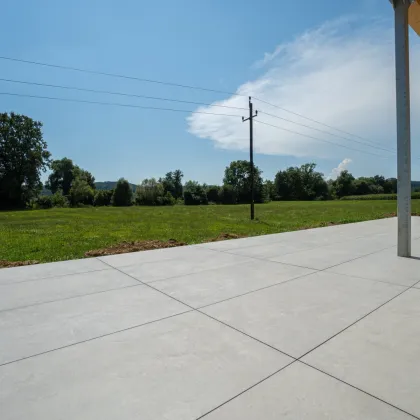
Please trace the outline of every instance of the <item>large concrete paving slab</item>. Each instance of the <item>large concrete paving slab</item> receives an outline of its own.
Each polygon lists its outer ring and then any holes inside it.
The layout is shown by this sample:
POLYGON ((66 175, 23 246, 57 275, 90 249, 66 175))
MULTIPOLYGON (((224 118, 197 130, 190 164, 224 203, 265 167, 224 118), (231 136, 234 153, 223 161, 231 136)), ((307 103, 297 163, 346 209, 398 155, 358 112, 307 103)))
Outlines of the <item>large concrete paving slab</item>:
POLYGON ((43 420, 50 419, 73 420, 157 419, 176 420, 193 420, 246 389, 291 362, 289 358, 201 314, 188 313, 141 327, 14 363, 0 368, 0 404, 2 412, 1 420, 43 420))
POLYGON ((404 290, 401 286, 321 272, 317 272, 295 280, 204 308, 204 312, 294 357, 298 358, 341 330, 404 290))
POLYGON ((315 272, 312 270, 273 262, 253 260, 252 261, 197 273, 171 279, 153 282, 154 287, 187 304, 196 308, 211 304, 257 290, 297 278, 315 272))
POLYGON ((365 256, 349 262, 341 264, 326 270, 331 272, 375 280, 388 282, 405 286, 411 286, 420 281, 420 266, 419 261, 415 258, 406 258, 398 257, 395 248, 389 249, 365 256))
POLYGON ((188 311, 190 308, 143 285, 109 291, 43 304, 7 311, 0 312, 0 364, 9 362, 80 342, 111 333, 143 324, 173 315, 188 311))
POLYGON ((0 269, 0 285, 20 282, 45 278, 54 277, 100 270, 108 269, 111 268, 95 258, 76 260, 44 264, 0 269))
POLYGON ((120 272, 108 269, 85 273, 55 277, 50 277, 36 280, 0 285, 0 311, 10 309, 74 297, 137 285, 139 282, 120 272))
POLYGON ((277 420, 281 419, 298 420, 409 420, 413 417, 383 402, 373 398, 368 395, 299 362, 295 362, 243 394, 205 416, 205 420, 230 420, 234 419, 243 420, 277 420))
POLYGON ((420 290, 412 288, 408 290, 358 323, 303 358, 305 362, 341 379, 397 406, 419 417, 420 415, 420 290))
POLYGON ((388 241, 384 238, 368 238, 363 238, 355 239, 339 244, 334 244, 296 252, 272 258, 270 260, 319 270, 323 270, 339 264, 359 258, 368 254, 380 251, 393 246, 393 240, 389 239, 388 241))
POLYGON ((209 250, 198 250, 194 249, 191 258, 187 252, 176 258, 159 261, 142 263, 133 265, 118 267, 119 270, 133 277, 142 282, 147 283, 194 273, 197 273, 216 268, 222 268, 233 265, 238 265, 246 263, 253 260, 246 257, 217 252, 209 250))
POLYGON ((161 249, 129 253, 100 257, 97 259, 110 266, 118 268, 123 266, 136 265, 147 263, 160 262, 173 259, 181 258, 185 260, 189 260, 193 259, 204 260, 214 254, 214 251, 203 248, 200 245, 196 246, 183 246, 161 249))

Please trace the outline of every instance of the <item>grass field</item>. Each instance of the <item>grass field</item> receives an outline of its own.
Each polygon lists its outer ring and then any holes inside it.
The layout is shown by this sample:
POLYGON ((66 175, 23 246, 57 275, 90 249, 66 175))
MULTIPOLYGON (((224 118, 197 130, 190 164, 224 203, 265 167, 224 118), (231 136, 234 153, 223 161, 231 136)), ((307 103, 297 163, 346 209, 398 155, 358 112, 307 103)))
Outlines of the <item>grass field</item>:
MULTIPOLYGON (((0 212, 0 260, 16 261, 35 260, 43 262, 82 258, 87 251, 104 247, 124 241, 160 239, 164 240, 173 239, 191 244, 207 241, 223 233, 231 233, 249 236, 289 231, 305 228, 322 226, 331 223, 347 223, 381 218, 396 211, 396 201, 328 201, 326 202, 274 202, 267 204, 256 205, 256 221, 249 221, 249 205, 218 206, 131 207, 127 208, 108 207, 27 211, 0 212)), ((420 200, 412 200, 412 212, 420 212, 420 200)))

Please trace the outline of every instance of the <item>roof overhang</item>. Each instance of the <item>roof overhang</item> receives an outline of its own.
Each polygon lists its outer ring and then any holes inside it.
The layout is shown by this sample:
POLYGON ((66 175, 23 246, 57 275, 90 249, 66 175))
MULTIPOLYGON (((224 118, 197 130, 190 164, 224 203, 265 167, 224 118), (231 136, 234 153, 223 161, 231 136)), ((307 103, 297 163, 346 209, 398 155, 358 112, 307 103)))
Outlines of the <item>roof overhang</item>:
MULTIPOLYGON (((420 0, 401 0, 410 3, 410 5, 408 13, 408 18, 409 24, 414 31, 420 36, 420 0)), ((402 1, 400 0, 390 0, 390 2, 394 5, 395 5, 395 1, 402 1)))

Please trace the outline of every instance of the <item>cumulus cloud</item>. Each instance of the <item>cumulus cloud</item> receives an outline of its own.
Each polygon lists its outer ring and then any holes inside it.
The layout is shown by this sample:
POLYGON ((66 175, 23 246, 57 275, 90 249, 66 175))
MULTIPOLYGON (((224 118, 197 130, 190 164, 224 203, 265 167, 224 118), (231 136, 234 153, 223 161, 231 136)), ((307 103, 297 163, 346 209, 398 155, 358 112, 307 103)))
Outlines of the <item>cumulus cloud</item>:
MULTIPOLYGON (((257 63, 263 75, 239 86, 236 93, 262 99, 287 109, 349 132, 358 134, 365 139, 353 137, 356 143, 343 139, 349 135, 303 119, 298 116, 270 106, 255 99, 254 107, 261 112, 255 121, 255 148, 257 153, 272 155, 288 155, 298 157, 337 158, 343 155, 360 157, 363 153, 343 148, 357 149, 390 157, 394 154, 376 148, 378 143, 384 148, 393 148, 395 144, 395 90, 394 51, 392 23, 354 20, 349 18, 328 23, 302 34, 292 41, 278 45, 272 53, 267 53, 257 63), (327 134, 297 125, 293 121, 333 133, 327 134), (257 120, 289 130, 285 131, 266 125, 258 124, 257 120), (262 112, 273 114, 293 122, 277 119, 262 112), (307 138, 294 132, 310 135, 319 139, 307 138), (366 138, 376 143, 363 144, 366 138), (335 147, 331 142, 341 144, 335 147)), ((203 139, 210 139, 219 148, 241 150, 248 149, 248 124, 242 123, 241 119, 215 115, 193 114, 187 118, 189 132, 203 139)), ((420 102, 420 83, 412 70, 411 89, 412 109, 418 109, 420 102)), ((237 107, 247 107, 247 98, 242 96, 232 96, 213 104, 237 107)), ((246 115, 246 111, 233 110, 210 106, 197 109, 204 112, 246 115)), ((420 45, 417 41, 411 48, 411 65, 413 70, 420 67, 420 45)))
POLYGON ((331 173, 328 175, 327 179, 336 179, 344 170, 348 169, 349 164, 353 161, 352 160, 348 158, 345 158, 345 159, 341 161, 337 167, 332 169, 331 173))

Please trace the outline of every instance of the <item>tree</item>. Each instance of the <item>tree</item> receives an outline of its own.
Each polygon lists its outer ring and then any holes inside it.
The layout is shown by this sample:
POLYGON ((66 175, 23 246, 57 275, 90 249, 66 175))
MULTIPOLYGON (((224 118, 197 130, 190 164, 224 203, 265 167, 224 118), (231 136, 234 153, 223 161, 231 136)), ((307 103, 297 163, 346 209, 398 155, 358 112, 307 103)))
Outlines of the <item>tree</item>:
POLYGON ((222 204, 236 204, 237 202, 236 192, 234 188, 230 185, 222 185, 224 186, 220 187, 219 194, 220 200, 222 204))
POLYGON ((207 198, 209 202, 218 203, 220 203, 220 195, 219 193, 220 187, 216 185, 209 185, 211 186, 207 186, 206 190, 207 198))
POLYGON ((77 204, 93 205, 94 199, 94 190, 90 186, 85 179, 81 178, 77 178, 73 180, 71 189, 69 194, 71 203, 74 206, 79 205, 77 204))
POLYGON ((361 178, 359 178, 355 180, 354 185, 354 194, 359 195, 364 195, 371 194, 372 192, 371 185, 367 179, 361 178))
POLYGON ((385 182, 383 187, 384 189, 384 193, 397 193, 397 179, 395 178, 387 178, 385 182))
POLYGON ((206 193, 206 188, 195 181, 188 181, 184 186, 184 205, 193 205, 208 204, 208 199, 206 193))
POLYGON ((65 196, 69 195, 73 180, 74 176, 73 171, 75 167, 72 160, 65 157, 59 160, 53 160, 51 164, 52 173, 49 175, 48 180, 45 186, 54 194, 56 191, 61 190, 65 196))
POLYGON ((109 190, 98 190, 95 192, 94 203, 95 206, 107 206, 111 205, 112 198, 114 191, 113 189, 109 190))
POLYGON ((265 196, 268 198, 268 201, 273 201, 277 199, 276 191, 274 182, 270 180, 265 180, 263 185, 264 191, 265 196))
POLYGON ((76 165, 75 166, 73 170, 73 179, 79 178, 85 180, 90 187, 94 190, 96 189, 94 176, 89 172, 86 170, 82 169, 76 165))
POLYGON ((332 182, 333 191, 334 195, 340 198, 344 196, 348 196, 354 194, 355 189, 355 185, 354 183, 355 179, 352 174, 345 170, 340 173, 337 179, 332 182))
POLYGON ((177 199, 182 198, 183 194, 183 190, 182 179, 184 175, 181 170, 178 169, 174 171, 173 176, 173 180, 175 192, 174 198, 177 199))
POLYGON ((112 199, 112 204, 115 206, 128 206, 132 205, 132 198, 133 192, 130 185, 126 179, 120 178, 117 183, 114 192, 112 199))
POLYGON ((141 184, 137 187, 135 195, 135 201, 137 205, 175 205, 175 199, 169 191, 165 192, 165 190, 162 182, 156 181, 156 179, 154 178, 143 180, 141 184))
POLYGON ((57 191, 62 190, 64 196, 69 196, 73 181, 77 178, 85 180, 92 189, 95 189, 95 179, 91 173, 74 164, 72 160, 65 157, 59 160, 54 160, 51 164, 52 173, 50 174, 46 186, 53 194, 57 191))
MULTIPOLYGON (((244 160, 232 161, 229 166, 225 170, 225 175, 223 181, 224 185, 229 185, 234 189, 237 202, 244 203, 249 203, 251 200, 251 167, 250 162, 244 160)), ((263 182, 261 176, 262 172, 258 167, 254 165, 254 202, 262 202, 262 186, 263 182)))
POLYGON ((275 183, 275 193, 278 198, 284 200, 305 200, 324 199, 328 197, 328 185, 324 178, 322 173, 315 171, 316 165, 315 163, 308 163, 297 167, 290 167, 283 171, 279 171, 276 175, 274 185, 275 183))
POLYGON ((42 189, 42 185, 40 179, 40 173, 48 168, 50 163, 50 154, 47 149, 47 144, 43 139, 41 128, 42 128, 42 123, 23 115, 12 113, 0 113, 0 206, 5 207, 22 207, 26 205, 30 199, 36 197, 42 189))
POLYGON ((176 199, 182 198, 183 194, 182 178, 184 176, 181 170, 178 169, 173 172, 168 172, 163 179, 159 179, 159 182, 163 185, 165 193, 169 192, 172 196, 176 199))

